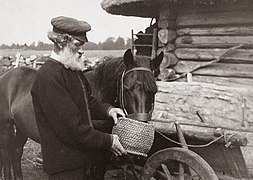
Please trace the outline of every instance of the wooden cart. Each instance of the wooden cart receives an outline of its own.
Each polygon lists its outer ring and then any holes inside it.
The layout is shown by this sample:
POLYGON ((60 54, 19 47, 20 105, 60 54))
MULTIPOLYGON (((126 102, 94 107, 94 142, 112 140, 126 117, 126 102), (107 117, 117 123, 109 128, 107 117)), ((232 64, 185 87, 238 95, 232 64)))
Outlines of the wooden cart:
MULTIPOLYGON (((120 175, 127 179, 156 180, 154 179, 177 180, 225 180, 249 180, 253 178, 249 171, 242 153, 241 148, 247 146, 248 140, 241 133, 240 131, 252 133, 252 130, 242 129, 231 129, 222 127, 218 127, 205 123, 200 123, 190 124, 189 122, 179 123, 162 119, 154 119, 148 123, 153 124, 156 130, 156 134, 153 146, 150 151, 148 157, 139 157, 139 159, 145 159, 144 165, 135 161, 138 157, 133 160, 130 164, 123 165, 122 174, 126 174, 127 166, 134 166, 131 171, 136 171, 135 175, 130 178, 126 175, 120 175)), ((115 172, 115 175, 111 175, 109 179, 113 180, 120 179, 115 172)))
MULTIPOLYGON (((160 142, 154 142, 154 153, 150 156, 144 166, 142 179, 149 179, 154 176, 154 175, 158 169, 159 173, 165 175, 167 179, 178 179, 182 180, 187 179, 205 179, 235 180, 240 180, 238 179, 248 180, 253 178, 250 174, 241 150, 241 147, 247 146, 248 140, 240 133, 243 129, 227 129, 213 126, 206 123, 192 124, 186 122, 181 124, 174 122, 163 121, 165 119, 157 119, 150 122, 156 127, 157 135, 156 141, 160 142), (194 129, 198 129, 195 133, 194 129), (202 137, 198 135, 202 133, 202 137)), ((247 132, 246 127, 242 132, 247 132)), ((253 133, 250 130, 248 132, 253 133)))

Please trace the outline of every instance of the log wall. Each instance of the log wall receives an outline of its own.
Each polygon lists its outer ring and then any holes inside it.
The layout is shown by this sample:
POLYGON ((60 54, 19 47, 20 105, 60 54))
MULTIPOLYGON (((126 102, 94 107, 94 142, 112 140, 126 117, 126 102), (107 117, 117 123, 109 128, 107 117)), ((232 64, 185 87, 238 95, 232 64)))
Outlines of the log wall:
MULTIPOLYGON (((176 75, 186 73, 198 65, 216 59, 233 47, 239 44, 245 44, 241 48, 233 50, 221 58, 219 62, 197 70, 192 73, 192 81, 197 82, 214 84, 234 88, 239 87, 247 91, 240 91, 238 96, 243 99, 247 98, 251 91, 253 91, 253 42, 253 3, 247 0, 239 3, 234 2, 212 5, 180 5, 162 4, 160 11, 160 16, 158 20, 158 26, 159 30, 158 35, 159 43, 159 47, 158 51, 165 51, 165 57, 161 66, 162 75, 161 80, 167 81, 170 77, 166 79, 166 72, 168 76, 173 76, 173 71, 176 75), (176 62, 176 66, 170 71, 165 71, 169 66, 176 62)), ((253 126, 253 112, 250 112, 246 121, 248 126, 253 126)), ((242 114, 235 112, 239 116, 235 120, 237 124, 241 124, 242 114)), ((183 82, 188 79, 184 77, 176 81, 183 82)), ((246 103, 252 103, 250 98, 246 103)))
MULTIPOLYGON (((210 67, 204 68, 193 73, 197 76, 205 76, 207 79, 214 76, 232 78, 240 78, 242 83, 245 79, 252 79, 252 76, 250 72, 253 65, 253 52, 252 48, 253 40, 253 15, 252 11, 253 3, 245 1, 244 3, 234 3, 215 6, 209 6, 205 8, 196 6, 187 8, 179 12, 176 20, 177 24, 177 36, 175 43, 176 48, 174 52, 177 58, 187 67, 203 61, 209 61, 219 57, 223 53, 233 46, 240 44, 248 44, 244 48, 233 50, 223 58, 220 63, 210 67)), ((177 67, 178 73, 182 73, 183 69, 177 67)), ((226 85, 225 81, 223 85, 226 85)))
POLYGON ((219 62, 192 72, 192 78, 188 78, 184 77, 176 80, 178 82, 158 82, 159 90, 156 97, 156 102, 153 117, 179 121, 200 122, 201 120, 196 113, 197 111, 203 115, 209 123, 219 126, 224 126, 232 128, 239 127, 246 127, 250 128, 249 133, 246 133, 249 143, 247 147, 242 148, 243 154, 251 174, 253 174, 253 88, 253 10, 253 2, 246 0, 243 2, 228 2, 223 4, 198 6, 192 5, 182 5, 178 6, 165 4, 161 5, 160 14, 158 21, 158 34, 159 44, 158 51, 164 51, 165 55, 161 69, 163 76, 159 76, 161 81, 168 81, 172 78, 174 74, 180 74, 189 72, 195 66, 218 58, 230 48, 240 44, 245 44, 241 48, 233 50, 221 58, 219 62), (178 63, 173 69, 170 65, 172 61, 178 63), (164 71, 169 67, 173 71, 164 71), (165 34, 170 34, 170 37, 166 37, 165 34), (187 79, 190 80, 187 84, 187 79))

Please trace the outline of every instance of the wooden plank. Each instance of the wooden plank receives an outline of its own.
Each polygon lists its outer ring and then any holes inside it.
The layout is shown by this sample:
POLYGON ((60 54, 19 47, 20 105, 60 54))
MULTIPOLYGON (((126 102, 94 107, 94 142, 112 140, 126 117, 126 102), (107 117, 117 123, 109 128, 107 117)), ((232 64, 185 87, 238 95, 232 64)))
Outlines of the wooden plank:
POLYGON ((177 26, 179 27, 192 26, 207 26, 228 25, 240 25, 253 24, 253 12, 250 10, 245 10, 247 9, 243 10, 225 11, 206 11, 202 12, 190 11, 191 12, 181 11, 179 14, 177 18, 177 26))
POLYGON ((248 140, 248 146, 246 147, 242 147, 241 149, 244 156, 244 158, 246 162, 248 168, 250 172, 250 173, 252 176, 253 178, 253 132, 249 132, 245 134, 245 138, 246 136, 248 140))
POLYGON ((225 159, 230 170, 231 174, 233 177, 241 179, 242 177, 246 178, 250 178, 250 175, 245 162, 244 157, 242 153, 240 148, 227 148, 223 146, 220 146, 220 149, 223 153, 224 159, 225 159))
MULTIPOLYGON (((232 176, 233 177, 241 179, 242 177, 241 173, 240 173, 238 165, 235 159, 229 149, 226 148, 222 146, 220 146, 220 149, 223 154, 223 157, 226 162, 226 166, 229 168, 229 172, 232 176)), ((243 156, 240 157, 243 158, 243 156)), ((244 168, 246 168, 245 165, 244 168)))
POLYGON ((151 54, 151 59, 154 59, 156 56, 158 41, 158 29, 156 28, 154 28, 153 31, 152 45, 151 54))
MULTIPOLYGON (((204 148, 191 148, 189 149, 195 152, 207 161, 209 164, 215 171, 220 180, 239 180, 238 178, 235 178, 231 176, 231 173, 229 168, 227 165, 222 152, 219 148, 224 146, 220 144, 211 144, 211 145, 204 148)), ((188 144, 205 144, 202 142, 198 143, 198 141, 195 141, 187 139, 188 144)), ((249 180, 249 178, 241 178, 240 180, 249 180)))
MULTIPOLYGON (((218 48, 213 49, 209 49, 191 48, 177 48, 175 51, 175 55, 180 59, 186 60, 203 61, 209 61, 215 59, 216 59, 228 49, 216 49, 218 48)), ((222 57, 220 62, 229 63, 236 63, 253 64, 253 49, 235 49, 223 57, 222 57)))
MULTIPOLYGON (((245 160, 246 160, 245 154, 240 150, 242 149, 238 147, 234 147, 229 149, 235 160, 238 166, 239 170, 241 173, 242 177, 246 178, 250 178, 250 176, 249 167, 247 165, 245 160)), ((246 148, 250 148, 249 146, 246 148)), ((251 158, 253 157, 251 154, 251 158)))
MULTIPOLYGON (((252 72, 253 65, 243 64, 236 64, 220 63, 216 63, 211 65, 197 70, 191 73, 194 75, 214 76, 224 77, 228 77, 247 78, 253 78, 253 70, 252 72)), ((202 63, 204 62, 185 61, 180 61, 174 68, 177 73, 185 73, 187 72, 197 65, 202 63)))
POLYGON ((253 36, 183 36, 177 38, 175 44, 177 48, 221 48, 227 48, 235 46, 239 44, 253 44, 253 36))
POLYGON ((182 36, 187 36, 192 35, 197 36, 195 35, 205 36, 209 36, 226 35, 239 35, 246 36, 253 35, 253 26, 236 26, 232 27, 228 26, 230 27, 213 27, 205 28, 207 27, 190 28, 186 28, 178 29, 177 31, 177 35, 182 36))
MULTIPOLYGON (((216 174, 219 173, 225 174, 229 173, 229 170, 223 157, 223 155, 219 148, 219 146, 224 146, 220 144, 215 143, 203 148, 191 148, 189 149, 195 152, 207 161, 209 165, 213 168, 216 174)), ((202 142, 197 142, 195 139, 195 143, 193 140, 191 141, 187 139, 189 144, 205 144, 202 142)))

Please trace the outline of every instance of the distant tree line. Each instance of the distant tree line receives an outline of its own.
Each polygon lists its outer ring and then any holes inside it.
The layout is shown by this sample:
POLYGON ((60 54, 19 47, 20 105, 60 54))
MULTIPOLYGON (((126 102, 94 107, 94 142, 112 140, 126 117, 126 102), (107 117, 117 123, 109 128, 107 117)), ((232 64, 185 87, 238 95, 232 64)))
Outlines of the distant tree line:
MULTIPOLYGON (((85 43, 83 49, 86 50, 118 50, 127 49, 131 47, 131 40, 129 37, 126 41, 124 38, 120 37, 116 38, 114 37, 108 37, 104 42, 100 42, 97 44, 93 42, 89 42, 85 43)), ((53 44, 51 43, 45 43, 41 41, 38 41, 37 45, 34 41, 32 44, 28 45, 26 43, 24 44, 17 44, 13 43, 12 45, 8 45, 2 44, 0 47, 0 49, 11 49, 38 50, 50 50, 53 48, 53 44)))

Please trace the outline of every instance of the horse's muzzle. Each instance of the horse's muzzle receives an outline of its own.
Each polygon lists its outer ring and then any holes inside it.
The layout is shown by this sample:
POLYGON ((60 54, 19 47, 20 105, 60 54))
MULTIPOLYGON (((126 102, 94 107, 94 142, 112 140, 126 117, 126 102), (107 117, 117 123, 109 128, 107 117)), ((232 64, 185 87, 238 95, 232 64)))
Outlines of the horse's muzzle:
POLYGON ((128 118, 136 120, 145 122, 146 121, 150 121, 151 119, 151 114, 147 113, 133 113, 135 114, 131 114, 127 115, 127 119, 128 118))

